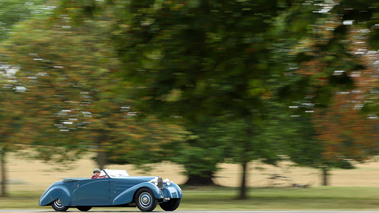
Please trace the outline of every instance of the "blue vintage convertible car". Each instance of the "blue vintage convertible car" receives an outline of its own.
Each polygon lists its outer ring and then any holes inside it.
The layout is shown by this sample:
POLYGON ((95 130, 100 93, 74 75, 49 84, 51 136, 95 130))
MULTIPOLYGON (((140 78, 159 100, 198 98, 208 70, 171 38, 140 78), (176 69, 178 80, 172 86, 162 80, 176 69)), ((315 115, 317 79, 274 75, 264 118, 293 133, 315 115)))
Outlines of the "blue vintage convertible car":
POLYGON ((40 198, 39 206, 46 206, 51 205, 55 211, 65 211, 70 207, 75 207, 81 211, 87 211, 94 207, 133 207, 137 206, 141 211, 153 211, 158 203, 163 210, 168 211, 173 211, 179 207, 182 196, 181 188, 176 184, 166 179, 164 180, 160 177, 137 177, 129 176, 125 170, 103 170, 102 174, 109 177, 101 179, 79 178, 67 178, 62 181, 57 182, 51 185, 40 198))

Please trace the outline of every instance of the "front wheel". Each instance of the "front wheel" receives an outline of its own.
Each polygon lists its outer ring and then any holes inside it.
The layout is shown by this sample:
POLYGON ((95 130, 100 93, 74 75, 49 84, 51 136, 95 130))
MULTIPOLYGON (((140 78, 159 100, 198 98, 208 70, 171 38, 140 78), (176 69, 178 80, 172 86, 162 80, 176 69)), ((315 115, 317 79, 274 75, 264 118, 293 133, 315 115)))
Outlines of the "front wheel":
POLYGON ((150 189, 146 188, 142 188, 137 191, 135 199, 136 204, 139 209, 144 212, 149 212, 153 211, 156 207, 158 202, 157 201, 154 196, 153 192, 150 189))
POLYGON ((62 203, 60 199, 56 199, 53 203, 52 201, 52 205, 51 203, 53 209, 56 211, 62 211, 62 212, 67 210, 69 207, 62 205, 62 203))
POLYGON ((78 206, 77 209, 81 211, 88 211, 93 207, 87 206, 78 206))
POLYGON ((179 207, 181 199, 180 198, 178 199, 172 199, 166 202, 160 203, 160 206, 163 210, 168 211, 173 211, 177 209, 179 207))

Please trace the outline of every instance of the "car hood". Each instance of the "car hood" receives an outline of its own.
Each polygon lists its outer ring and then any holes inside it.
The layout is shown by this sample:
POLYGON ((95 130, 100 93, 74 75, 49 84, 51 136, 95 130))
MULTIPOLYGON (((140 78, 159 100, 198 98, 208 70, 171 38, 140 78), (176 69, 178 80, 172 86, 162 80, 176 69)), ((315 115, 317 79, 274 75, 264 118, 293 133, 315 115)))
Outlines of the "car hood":
POLYGON ((119 180, 123 180, 134 181, 143 182, 147 182, 155 178, 155 176, 130 176, 126 177, 117 177, 112 179, 119 180))

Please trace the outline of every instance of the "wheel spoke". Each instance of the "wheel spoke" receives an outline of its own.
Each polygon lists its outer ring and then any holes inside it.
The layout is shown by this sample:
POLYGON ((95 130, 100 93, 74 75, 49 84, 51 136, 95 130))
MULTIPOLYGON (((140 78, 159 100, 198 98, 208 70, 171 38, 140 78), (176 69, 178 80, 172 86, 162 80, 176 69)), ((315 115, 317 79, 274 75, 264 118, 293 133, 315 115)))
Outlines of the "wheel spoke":
POLYGON ((149 189, 143 188, 139 190, 138 190, 136 194, 135 200, 138 208, 142 211, 147 212, 153 211, 158 203, 154 196, 153 192, 149 189))
POLYGON ((61 200, 60 199, 56 199, 52 204, 53 209, 57 211, 66 211, 69 207, 63 205, 61 200))

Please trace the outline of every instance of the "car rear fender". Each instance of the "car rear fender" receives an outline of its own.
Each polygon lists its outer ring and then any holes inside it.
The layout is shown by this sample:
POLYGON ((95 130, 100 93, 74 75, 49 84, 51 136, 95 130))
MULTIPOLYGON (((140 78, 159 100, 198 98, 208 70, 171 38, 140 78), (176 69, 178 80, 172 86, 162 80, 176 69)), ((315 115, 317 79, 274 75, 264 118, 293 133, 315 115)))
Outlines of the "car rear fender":
POLYGON ((128 189, 121 193, 114 199, 113 204, 116 205, 120 205, 130 203, 132 202, 135 194, 137 190, 138 190, 141 188, 147 188, 151 190, 153 192, 156 199, 162 199, 164 198, 163 193, 157 186, 151 183, 145 182, 136 185, 128 189))
POLYGON ((71 204, 70 194, 68 190, 65 186, 61 185, 57 185, 57 186, 50 187, 49 189, 45 191, 45 193, 41 196, 39 204, 41 206, 45 206, 50 204, 57 199, 60 199, 62 203, 62 205, 66 206, 70 206, 71 204))

